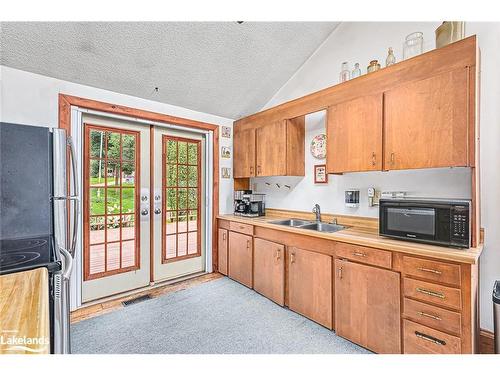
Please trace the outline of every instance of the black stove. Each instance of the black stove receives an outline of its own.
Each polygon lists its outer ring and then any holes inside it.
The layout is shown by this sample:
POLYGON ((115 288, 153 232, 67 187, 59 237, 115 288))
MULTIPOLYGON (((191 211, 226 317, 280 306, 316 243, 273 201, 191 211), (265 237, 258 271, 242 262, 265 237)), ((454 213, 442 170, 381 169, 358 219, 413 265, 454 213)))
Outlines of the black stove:
POLYGON ((27 270, 42 267, 47 267, 51 273, 60 269, 61 263, 53 251, 52 240, 51 236, 40 236, 42 237, 26 238, 6 239, 0 240, 0 274, 3 274, 27 270))

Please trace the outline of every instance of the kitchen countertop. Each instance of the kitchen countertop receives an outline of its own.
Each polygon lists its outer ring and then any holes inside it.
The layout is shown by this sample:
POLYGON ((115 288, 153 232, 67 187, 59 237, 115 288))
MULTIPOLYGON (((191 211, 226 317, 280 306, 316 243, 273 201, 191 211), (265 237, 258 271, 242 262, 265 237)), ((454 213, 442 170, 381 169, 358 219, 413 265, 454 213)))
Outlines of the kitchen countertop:
POLYGON ((50 354, 49 292, 48 269, 43 267, 28 271, 8 274, 0 276, 0 354, 50 354))
POLYGON ((216 216, 219 219, 238 222, 266 228, 331 240, 341 242, 388 250, 415 255, 426 256, 439 259, 470 264, 476 264, 481 254, 483 247, 483 243, 477 247, 462 250, 440 246, 411 242, 383 237, 378 234, 378 231, 371 228, 351 227, 333 233, 329 233, 297 228, 274 224, 270 223, 270 221, 287 219, 282 216, 244 217, 230 214, 216 216))

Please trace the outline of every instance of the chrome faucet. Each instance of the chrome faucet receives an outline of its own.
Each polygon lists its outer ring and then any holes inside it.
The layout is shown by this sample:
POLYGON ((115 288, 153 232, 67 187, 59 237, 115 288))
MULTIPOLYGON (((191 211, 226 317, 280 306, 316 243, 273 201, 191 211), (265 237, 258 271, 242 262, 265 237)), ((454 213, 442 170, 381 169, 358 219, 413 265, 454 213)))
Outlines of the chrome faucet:
POLYGON ((315 213, 316 217, 316 221, 319 222, 321 221, 321 212, 319 204, 315 204, 313 208, 312 212, 315 213))

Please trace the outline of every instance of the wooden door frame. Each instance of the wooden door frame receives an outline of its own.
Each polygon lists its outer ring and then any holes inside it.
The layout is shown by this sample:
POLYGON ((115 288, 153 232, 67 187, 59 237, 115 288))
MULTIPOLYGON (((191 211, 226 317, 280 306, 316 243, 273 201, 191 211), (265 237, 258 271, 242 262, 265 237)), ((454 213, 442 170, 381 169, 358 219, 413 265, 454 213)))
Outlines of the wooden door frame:
MULTIPOLYGON (((145 120, 177 125, 192 129, 205 130, 213 133, 213 189, 212 198, 213 202, 212 211, 212 272, 216 272, 218 268, 218 251, 217 247, 218 235, 216 219, 219 213, 219 126, 214 124, 183 118, 170 115, 113 104, 75 96, 59 93, 58 98, 58 127, 65 130, 67 135, 71 135, 71 106, 72 106, 125 116, 128 116, 145 120)), ((154 268, 153 255, 154 250, 153 241, 153 227, 151 224, 150 233, 150 282, 154 283, 154 268)), ((150 159, 150 197, 154 197, 154 175, 153 171, 154 147, 153 142, 151 142, 150 159)), ((153 212, 153 199, 150 199, 150 211, 153 212)), ((70 166, 69 151, 67 157, 67 165, 70 166)), ((153 135, 153 127, 151 124, 150 129, 150 134, 153 135)), ((70 185, 70 176, 68 173, 68 190, 70 185)))

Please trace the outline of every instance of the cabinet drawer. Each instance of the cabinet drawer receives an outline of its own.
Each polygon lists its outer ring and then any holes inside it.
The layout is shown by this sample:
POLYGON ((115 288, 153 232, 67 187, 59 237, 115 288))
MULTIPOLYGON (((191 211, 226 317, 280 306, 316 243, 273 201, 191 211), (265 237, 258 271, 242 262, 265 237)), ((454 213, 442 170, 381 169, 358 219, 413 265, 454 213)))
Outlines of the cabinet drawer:
POLYGON ((219 218, 218 223, 219 228, 224 229, 229 229, 230 225, 230 222, 226 220, 222 220, 220 219, 219 218))
POLYGON ((422 259, 404 256, 403 259, 402 269, 403 273, 411 275, 432 281, 433 281, 460 286, 460 265, 445 263, 437 261, 422 259))
POLYGON ((392 253, 388 251, 353 245, 342 243, 336 243, 335 248, 336 256, 338 257, 347 259, 359 262, 386 268, 392 268, 392 253))
POLYGON ((461 354, 461 339, 453 336, 404 319, 404 329, 403 333, 404 341, 404 354, 461 354))
POLYGON ((446 307, 457 309, 461 309, 461 291, 458 289, 422 281, 404 278, 404 296, 420 300, 425 302, 429 302, 446 307))
POLYGON ((454 312, 441 308, 405 298, 404 301, 404 317, 425 325, 432 328, 445 331, 460 336, 461 334, 461 313, 454 312))
POLYGON ((241 233, 249 235, 253 235, 253 227, 252 225, 244 224, 232 221, 231 220, 229 229, 232 231, 241 233))

